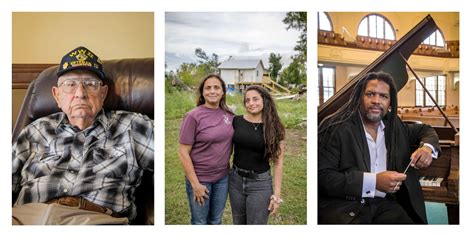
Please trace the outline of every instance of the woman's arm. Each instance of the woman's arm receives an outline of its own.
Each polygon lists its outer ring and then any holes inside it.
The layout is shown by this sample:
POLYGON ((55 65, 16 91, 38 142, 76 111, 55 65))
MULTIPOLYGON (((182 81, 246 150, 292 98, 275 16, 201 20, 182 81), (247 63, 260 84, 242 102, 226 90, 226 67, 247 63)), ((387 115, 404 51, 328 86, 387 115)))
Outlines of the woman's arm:
POLYGON ((273 193, 268 209, 268 210, 272 212, 269 214, 276 214, 277 211, 282 201, 281 196, 281 189, 283 176, 283 172, 284 150, 284 141, 280 141, 280 153, 277 160, 275 160, 274 167, 274 188, 273 193))
POLYGON ((190 182, 193 190, 194 196, 194 201, 198 202, 200 206, 204 206, 205 200, 208 196, 209 191, 206 186, 202 185, 199 181, 195 172, 194 168, 190 154, 192 147, 192 145, 180 144, 179 149, 179 155, 181 163, 186 176, 190 182))

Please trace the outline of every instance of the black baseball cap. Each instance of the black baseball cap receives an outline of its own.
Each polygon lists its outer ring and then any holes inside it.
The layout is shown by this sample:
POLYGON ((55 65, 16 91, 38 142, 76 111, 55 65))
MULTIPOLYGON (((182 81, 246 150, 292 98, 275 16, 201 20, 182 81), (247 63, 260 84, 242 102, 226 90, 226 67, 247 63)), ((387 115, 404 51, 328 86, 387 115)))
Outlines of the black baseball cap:
POLYGON ((81 46, 74 49, 65 55, 63 57, 59 66, 57 74, 58 78, 65 73, 73 70, 80 69, 88 70, 98 75, 100 79, 104 79, 105 75, 103 69, 102 63, 98 56, 88 49, 82 46, 81 46))

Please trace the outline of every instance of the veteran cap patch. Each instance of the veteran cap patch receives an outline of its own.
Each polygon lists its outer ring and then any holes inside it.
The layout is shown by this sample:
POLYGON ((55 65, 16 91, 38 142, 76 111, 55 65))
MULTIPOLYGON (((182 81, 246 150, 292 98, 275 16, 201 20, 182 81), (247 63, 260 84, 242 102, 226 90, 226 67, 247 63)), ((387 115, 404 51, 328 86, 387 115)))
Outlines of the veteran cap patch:
POLYGON ((100 79, 104 79, 105 75, 102 68, 102 63, 98 56, 88 49, 82 46, 81 46, 74 49, 65 55, 62 59, 57 73, 57 77, 59 77, 67 72, 77 69, 81 69, 88 70, 98 75, 100 79))

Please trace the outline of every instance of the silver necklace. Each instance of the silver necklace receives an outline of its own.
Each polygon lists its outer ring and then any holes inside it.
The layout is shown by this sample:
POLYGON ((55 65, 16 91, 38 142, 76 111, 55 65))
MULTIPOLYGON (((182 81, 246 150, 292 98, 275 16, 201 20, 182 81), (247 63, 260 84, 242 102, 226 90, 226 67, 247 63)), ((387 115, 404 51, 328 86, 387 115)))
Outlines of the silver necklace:
POLYGON ((256 132, 258 128, 260 124, 261 123, 257 123, 257 125, 253 124, 255 123, 250 122, 254 128, 254 129, 256 132))
POLYGON ((251 122, 249 118, 245 118, 246 116, 245 117, 244 115, 244 119, 252 125, 255 131, 257 131, 258 128, 261 123, 255 123, 251 122))

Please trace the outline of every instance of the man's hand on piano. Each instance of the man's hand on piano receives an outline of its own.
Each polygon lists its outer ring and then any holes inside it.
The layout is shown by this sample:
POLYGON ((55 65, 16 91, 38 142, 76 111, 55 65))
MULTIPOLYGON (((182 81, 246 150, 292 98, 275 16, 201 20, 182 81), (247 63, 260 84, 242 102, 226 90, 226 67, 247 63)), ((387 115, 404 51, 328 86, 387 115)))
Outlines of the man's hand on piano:
POLYGON ((393 171, 385 171, 376 174, 376 189, 383 192, 388 193, 393 193, 399 190, 400 186, 399 183, 400 183, 406 179, 406 175, 402 173, 400 173, 393 171))
POLYGON ((426 168, 430 166, 432 162, 432 149, 427 146, 423 146, 419 148, 411 155, 412 162, 412 166, 415 168, 420 169, 426 168))

